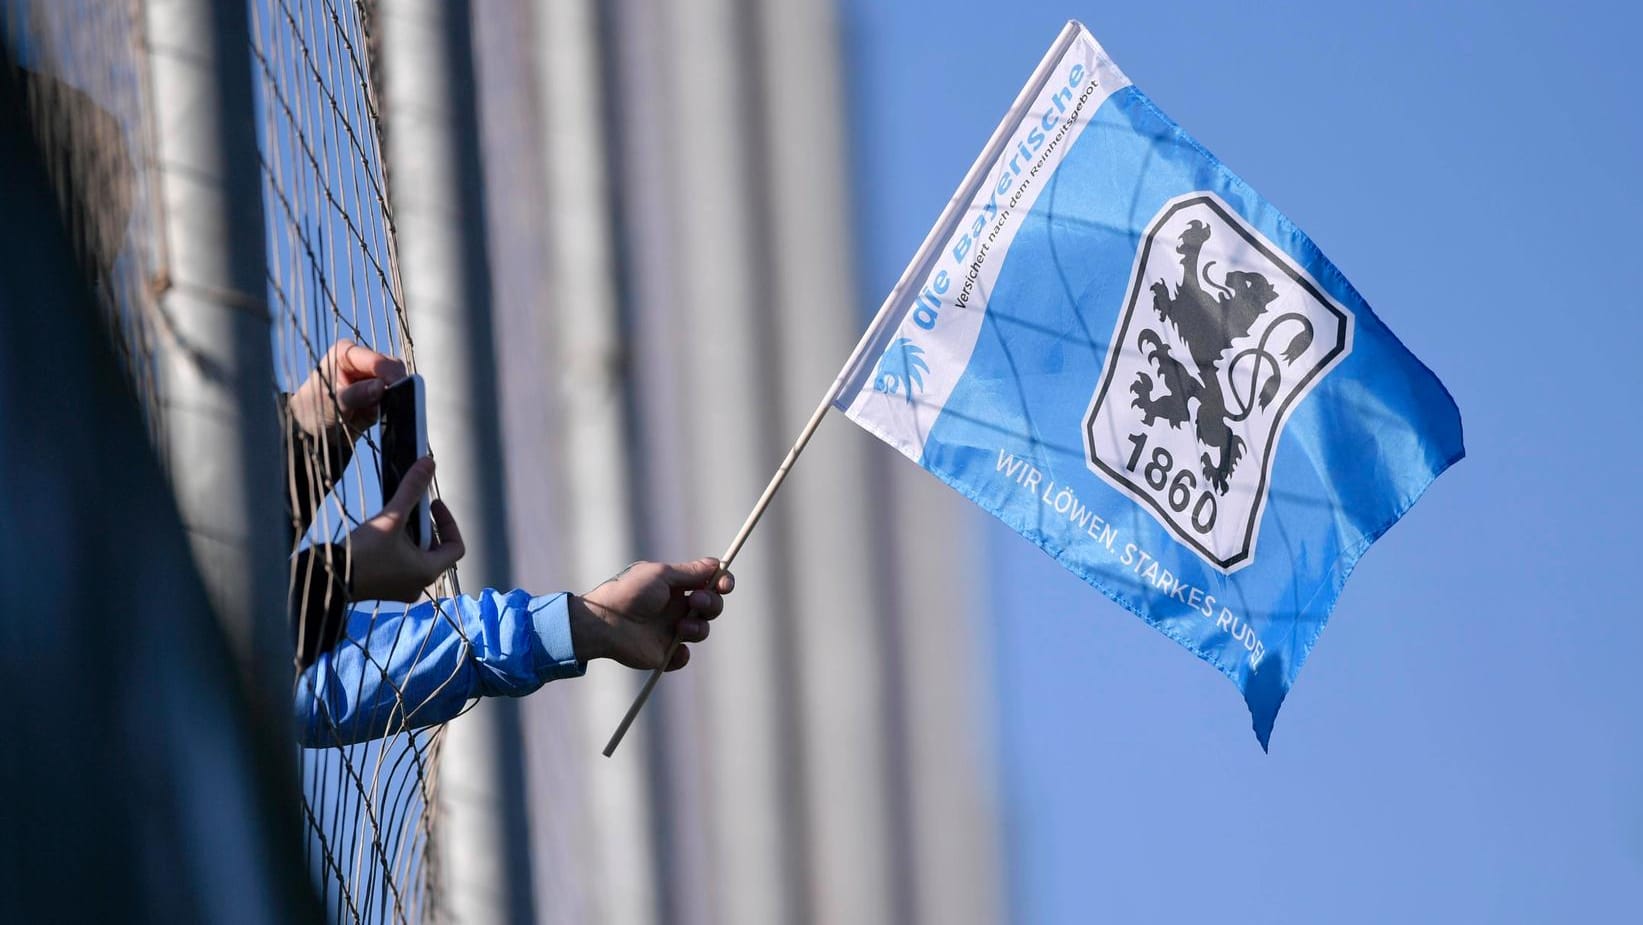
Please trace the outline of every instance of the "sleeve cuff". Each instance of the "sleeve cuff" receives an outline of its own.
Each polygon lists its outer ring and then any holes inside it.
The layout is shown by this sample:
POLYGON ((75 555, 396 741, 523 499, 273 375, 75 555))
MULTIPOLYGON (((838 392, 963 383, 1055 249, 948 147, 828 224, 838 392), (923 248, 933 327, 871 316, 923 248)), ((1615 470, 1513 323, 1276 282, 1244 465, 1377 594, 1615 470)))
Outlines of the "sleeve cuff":
POLYGON ((576 658, 572 642, 569 613, 569 594, 562 592, 557 594, 533 598, 530 602, 529 609, 535 630, 544 656, 538 673, 542 682, 581 676, 586 672, 586 662, 576 658))

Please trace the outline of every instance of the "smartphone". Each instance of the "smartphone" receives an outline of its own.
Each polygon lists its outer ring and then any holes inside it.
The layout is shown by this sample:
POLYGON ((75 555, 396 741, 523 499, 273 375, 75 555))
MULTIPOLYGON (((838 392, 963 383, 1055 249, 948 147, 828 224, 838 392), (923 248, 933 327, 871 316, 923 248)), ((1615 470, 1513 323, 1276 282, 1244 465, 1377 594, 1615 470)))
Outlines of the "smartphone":
MULTIPOLYGON (((383 504, 393 497, 407 472, 417 461, 428 454, 424 381, 420 375, 410 375, 386 389, 380 407, 381 460, 380 475, 383 504)), ((424 493, 406 524, 406 529, 413 542, 423 549, 428 549, 433 539, 428 495, 424 493)))

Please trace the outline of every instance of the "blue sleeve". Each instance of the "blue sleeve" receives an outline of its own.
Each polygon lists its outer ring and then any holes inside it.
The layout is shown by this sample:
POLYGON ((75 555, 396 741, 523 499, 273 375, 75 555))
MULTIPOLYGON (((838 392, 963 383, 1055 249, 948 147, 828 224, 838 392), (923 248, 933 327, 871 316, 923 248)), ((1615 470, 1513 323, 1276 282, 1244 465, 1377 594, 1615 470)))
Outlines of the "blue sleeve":
POLYGON ((583 675, 586 664, 576 658, 571 642, 567 594, 533 597, 520 589, 505 593, 488 589, 478 595, 439 599, 397 611, 392 604, 351 609, 345 637, 298 676, 295 694, 295 724, 301 746, 328 747, 358 743, 408 729, 438 724, 456 717, 474 697, 526 695, 551 680, 583 675))

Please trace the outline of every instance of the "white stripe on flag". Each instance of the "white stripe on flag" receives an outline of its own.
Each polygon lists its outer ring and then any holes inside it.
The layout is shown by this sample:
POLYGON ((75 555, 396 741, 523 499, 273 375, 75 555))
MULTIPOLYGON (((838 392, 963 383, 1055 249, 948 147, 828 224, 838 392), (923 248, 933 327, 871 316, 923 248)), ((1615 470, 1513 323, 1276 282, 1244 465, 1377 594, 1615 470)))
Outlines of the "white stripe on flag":
POLYGON ((915 461, 922 459, 926 436, 944 408, 972 355, 992 290, 1017 230, 1067 153, 1106 98, 1130 83, 1087 30, 1075 21, 1037 69, 902 277, 869 337, 872 346, 858 352, 841 375, 844 384, 836 402, 850 418, 915 461))

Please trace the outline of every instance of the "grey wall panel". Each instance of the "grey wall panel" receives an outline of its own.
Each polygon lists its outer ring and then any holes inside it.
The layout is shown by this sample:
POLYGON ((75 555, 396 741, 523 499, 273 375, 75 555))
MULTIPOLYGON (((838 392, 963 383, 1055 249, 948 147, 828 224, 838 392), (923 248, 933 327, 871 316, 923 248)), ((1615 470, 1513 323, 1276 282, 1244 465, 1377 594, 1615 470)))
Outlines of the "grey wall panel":
MULTIPOLYGON (((788 596, 800 715, 810 911, 816 922, 886 923, 898 920, 897 818, 891 807, 894 777, 888 735, 895 706, 888 695, 886 634, 895 619, 894 605, 879 593, 887 543, 872 530, 867 455, 872 447, 840 418, 809 444, 775 504, 771 526, 787 525, 792 581, 788 596)), ((831 4, 821 0, 754 5, 759 125, 764 158, 764 258, 761 309, 774 321, 776 396, 784 431, 798 429, 827 390, 862 332, 853 275, 837 40, 831 4)))
MULTIPOLYGON (((748 137, 749 82, 742 6, 729 0, 694 0, 658 5, 667 49, 654 86, 670 100, 671 193, 679 199, 670 230, 676 247, 674 305, 680 319, 681 389, 686 397, 687 442, 684 459, 689 542, 717 551, 733 536, 779 457, 769 398, 774 378, 769 317, 755 283, 758 224, 750 184, 757 165, 756 139, 748 137)), ((764 529, 736 563, 739 585, 733 607, 694 666, 705 692, 710 837, 717 915, 726 923, 803 922, 798 882, 803 868, 790 656, 786 639, 783 553, 779 528, 764 529)))
MULTIPOLYGON (((438 487, 462 526, 467 552, 460 571, 468 590, 512 585, 503 473, 482 165, 479 146, 470 4, 440 0, 383 0, 377 14, 383 57, 386 151, 408 321, 420 372, 428 379, 428 437, 439 464, 438 487)), ((517 701, 486 700, 447 727, 442 752, 436 837, 445 907, 462 922, 526 922, 532 918, 529 848, 517 701)))

